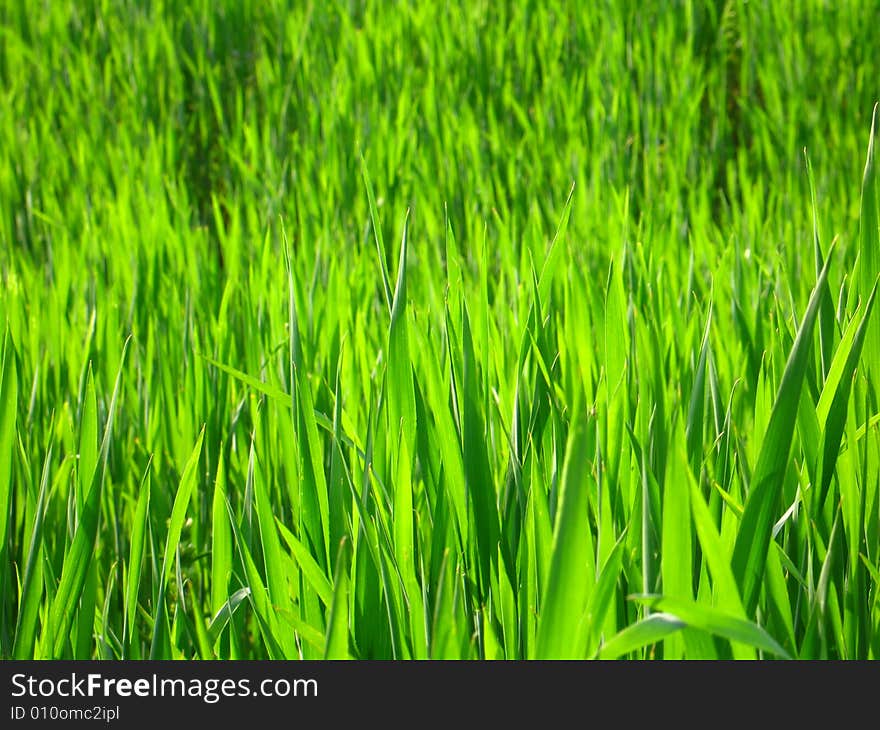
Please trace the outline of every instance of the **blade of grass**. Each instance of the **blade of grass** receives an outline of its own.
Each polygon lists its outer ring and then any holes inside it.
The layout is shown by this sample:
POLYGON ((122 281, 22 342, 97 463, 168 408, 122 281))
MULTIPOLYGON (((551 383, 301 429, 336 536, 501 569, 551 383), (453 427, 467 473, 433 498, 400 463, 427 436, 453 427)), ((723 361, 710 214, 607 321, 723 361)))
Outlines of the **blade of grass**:
POLYGON ((125 597, 125 607, 123 635, 127 642, 133 642, 136 628, 135 621, 145 548, 145 539, 148 526, 150 503, 151 480, 150 473, 152 462, 152 455, 148 461, 141 483, 138 500, 133 519, 125 597))
POLYGON ((75 607, 84 588, 98 530, 102 488, 111 441, 111 436, 122 380, 123 367, 130 340, 130 336, 124 343, 110 405, 100 452, 101 468, 94 471, 72 543, 64 559, 61 579, 51 607, 51 631, 54 638, 52 654, 56 659, 60 657, 69 638, 70 628, 75 616, 75 607))
MULTIPOLYGON (((10 565, 8 542, 13 491, 12 484, 14 450, 16 446, 16 421, 18 410, 18 377, 8 324, 4 335, 2 355, 0 362, 0 605, 4 606, 9 605, 11 587, 14 580, 10 565)), ((5 656, 13 648, 0 645, 5 656)), ((0 633, 0 643, 5 640, 6 630, 0 633)))
POLYGON ((653 613, 645 618, 623 629, 603 645, 599 653, 599 658, 609 660, 621 657, 657 643, 670 635, 683 629, 686 625, 683 621, 674 615, 663 613, 653 613))
MULTIPOLYGON (((878 176, 874 159, 874 152, 880 106, 880 101, 874 105, 861 192, 859 227, 858 268, 858 288, 861 301, 867 301, 880 273, 880 231, 878 219, 878 176)), ((880 363, 880 321, 875 321, 869 328, 866 336, 867 360, 874 380, 878 378, 880 363)))
MULTIPOLYGON (((834 327, 834 307, 829 286, 826 281, 821 294, 822 300, 818 316, 819 328, 821 371, 823 381, 827 376, 831 361, 834 327)), ((820 235, 818 217, 818 209, 812 165, 805 149, 804 154, 810 194, 813 233, 815 272, 817 280, 821 273, 824 263, 820 240, 820 235)))
POLYGON ((363 180, 367 194, 370 215, 379 264, 385 298, 389 311, 392 312, 392 294, 382 230, 378 215, 378 210, 365 159, 361 154, 361 168, 363 180))
POLYGON ((757 606, 772 529, 775 522, 774 511, 782 488, 795 426, 801 390, 812 346, 812 336, 831 257, 831 252, 812 292, 808 306, 788 359, 776 397, 751 482, 733 553, 732 567, 738 583, 748 616, 753 616, 757 606))
POLYGON ((773 654, 781 658, 791 658, 785 650, 760 626, 716 608, 681 599, 662 597, 651 601, 653 607, 676 617, 690 627, 773 654))
MULTIPOLYGON (((205 434, 205 427, 203 426, 196 441, 195 445, 183 469, 173 503, 159 577, 159 587, 156 606, 157 615, 155 620, 150 655, 151 659, 160 658, 159 653, 165 654, 166 647, 162 645, 168 640, 164 633, 165 595, 168 580, 173 569, 182 531, 192 494, 198 481, 198 466, 205 434)), ((177 588, 183 592, 182 585, 177 588)))
POLYGON ((572 425, 564 460, 559 510, 554 531, 551 565, 538 623, 537 659, 554 659, 583 658, 584 647, 577 646, 574 640, 595 581, 595 555, 592 535, 588 520, 587 464, 586 455, 587 436, 583 420, 579 418, 572 425))
POLYGON ((15 632, 13 651, 13 658, 19 660, 35 658, 33 654, 41 598, 43 590, 43 577, 41 556, 43 545, 43 527, 47 489, 52 455, 52 444, 50 444, 45 457, 31 536, 20 594, 21 598, 15 632))
POLYGON ((223 456, 223 446, 221 442, 218 452, 218 461, 212 501, 211 583, 211 607, 216 615, 228 602, 228 588, 232 573, 232 559, 233 555, 232 534, 226 510, 227 496, 225 462, 223 456))
POLYGON ((236 591, 224 601, 220 608, 216 611, 207 628, 210 642, 212 646, 218 641, 223 631, 228 625, 237 612, 240 606, 250 595, 250 590, 247 586, 236 591))
POLYGON ((349 563, 348 554, 349 548, 347 542, 343 542, 339 548, 334 579, 333 597, 328 621, 324 655, 324 659, 346 659, 350 658, 348 642, 349 632, 349 563))
MULTIPOLYGON (((821 477, 816 505, 821 507, 825 499, 832 478, 839 454, 840 445, 845 427, 849 400, 854 377, 860 359, 865 338, 870 326, 870 319, 877 289, 877 281, 875 281, 850 350, 845 353, 846 357, 842 380, 837 384, 832 402, 829 406, 823 432, 823 447, 820 457, 821 467, 818 471, 821 477)), ((836 365, 836 356, 832 368, 836 365)))

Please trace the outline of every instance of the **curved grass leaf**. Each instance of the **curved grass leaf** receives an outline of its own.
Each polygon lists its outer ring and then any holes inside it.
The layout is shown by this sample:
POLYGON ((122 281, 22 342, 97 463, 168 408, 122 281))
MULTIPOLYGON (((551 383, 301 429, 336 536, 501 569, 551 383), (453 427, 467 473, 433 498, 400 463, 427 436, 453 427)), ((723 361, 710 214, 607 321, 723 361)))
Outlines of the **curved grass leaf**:
POLYGON ((791 658, 787 652, 760 626, 714 607, 681 599, 662 597, 651 602, 652 606, 679 619, 688 626, 731 641, 741 643, 759 650, 773 654, 781 658, 791 658))
POLYGON ((681 619, 673 615, 665 613, 653 613, 645 618, 623 629, 602 646, 599 655, 599 659, 615 659, 655 644, 670 635, 683 629, 686 625, 681 619))
POLYGON ((236 591, 226 599, 211 619, 207 628, 209 639, 212 645, 216 643, 223 631, 230 622, 238 610, 239 606, 250 596, 250 588, 245 587, 236 591))

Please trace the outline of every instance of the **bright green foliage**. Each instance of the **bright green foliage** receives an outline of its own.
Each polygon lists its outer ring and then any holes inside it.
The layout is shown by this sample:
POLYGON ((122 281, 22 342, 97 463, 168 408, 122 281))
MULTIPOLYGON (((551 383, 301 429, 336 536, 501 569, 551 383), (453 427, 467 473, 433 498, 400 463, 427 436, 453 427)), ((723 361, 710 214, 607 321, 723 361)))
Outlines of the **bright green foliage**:
POLYGON ((0 488, 0 658, 879 658, 880 654, 880 325, 875 300, 880 266, 876 86, 880 42, 860 3, 648 2, 296 2, 285 0, 64 0, 41 4, 0 2, 0 488))

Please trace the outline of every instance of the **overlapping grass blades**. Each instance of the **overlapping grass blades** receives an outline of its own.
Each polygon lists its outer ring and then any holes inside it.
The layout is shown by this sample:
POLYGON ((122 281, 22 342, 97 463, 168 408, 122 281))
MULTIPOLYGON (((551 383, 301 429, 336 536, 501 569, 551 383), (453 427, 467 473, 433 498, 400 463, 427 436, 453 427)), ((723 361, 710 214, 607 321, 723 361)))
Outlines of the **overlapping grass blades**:
POLYGON ((612 2, 591 13, 566 2, 472 4, 455 10, 428 3, 307 4, 280 0, 134 4, 53 2, 35 14, 20 2, 0 6, 0 325, 0 656, 84 658, 877 658, 880 654, 880 410, 878 398, 876 109, 864 155, 879 39, 858 4, 799 3, 780 13, 772 4, 729 2, 723 14, 712 3, 612 2))

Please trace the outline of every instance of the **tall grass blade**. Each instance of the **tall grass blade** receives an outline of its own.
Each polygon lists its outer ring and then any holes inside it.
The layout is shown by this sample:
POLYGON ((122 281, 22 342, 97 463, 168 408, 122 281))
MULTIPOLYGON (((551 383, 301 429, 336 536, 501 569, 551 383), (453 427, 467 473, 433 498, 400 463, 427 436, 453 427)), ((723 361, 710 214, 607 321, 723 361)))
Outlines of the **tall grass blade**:
POLYGON ((787 362, 771 413, 751 482, 733 553, 732 565, 748 616, 753 616, 757 606, 772 529, 777 517, 775 513, 788 461, 802 387, 811 351, 813 330, 820 305, 831 257, 830 253, 814 288, 787 362))
POLYGON ((595 557, 593 539, 588 524, 588 497, 586 449, 587 435, 582 419, 577 419, 573 424, 566 449, 559 508, 553 535, 553 548, 549 574, 538 623, 537 659, 567 659, 582 658, 586 647, 577 645, 578 628, 583 616, 595 582, 595 557))
MULTIPOLYGON (((874 106, 862 184, 859 223, 858 274, 858 291, 862 301, 867 301, 880 273, 880 219, 878 219, 878 205, 880 205, 880 188, 874 156, 880 106, 879 101, 874 106)), ((875 382, 880 374, 880 321, 876 321, 869 326, 866 336, 866 356, 872 378, 875 382)))
POLYGON ((112 428, 121 387, 123 368, 130 340, 129 337, 124 344, 110 405, 100 451, 100 468, 94 470, 79 519, 73 541, 64 559, 60 582, 52 603, 50 617, 52 634, 54 638, 52 652, 53 658, 60 658, 69 639, 68 635, 75 616, 75 608, 85 585, 98 531, 101 498, 104 476, 111 443, 112 428))

